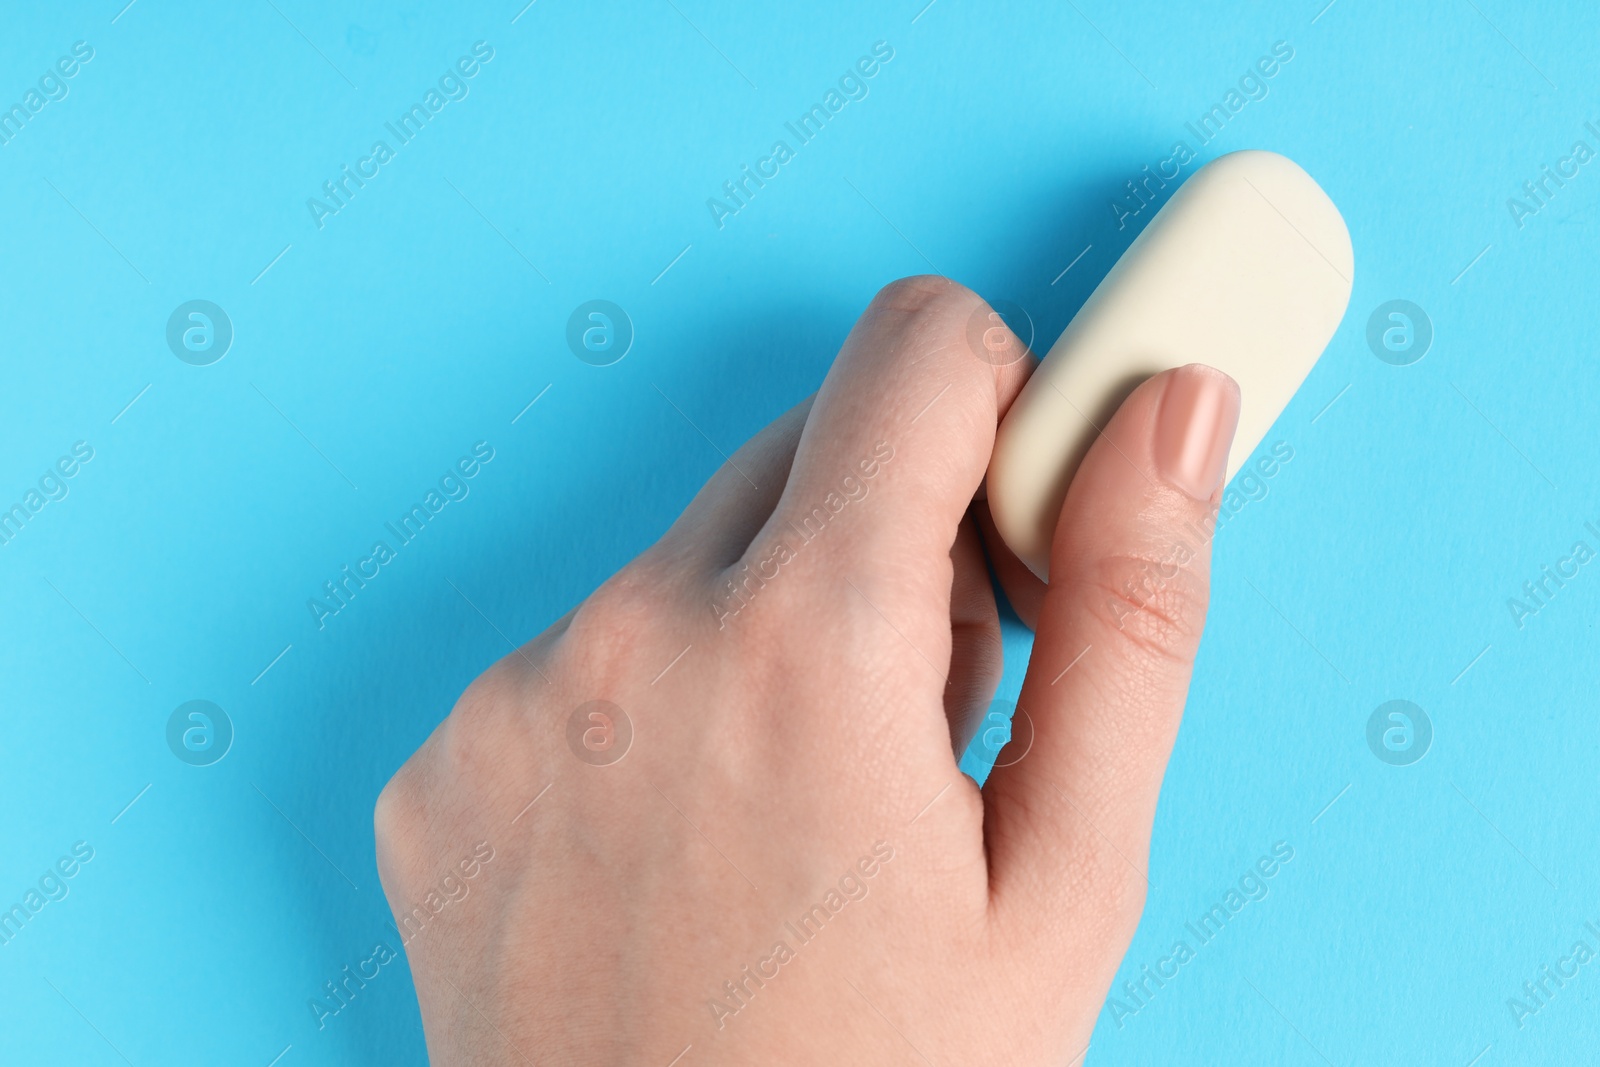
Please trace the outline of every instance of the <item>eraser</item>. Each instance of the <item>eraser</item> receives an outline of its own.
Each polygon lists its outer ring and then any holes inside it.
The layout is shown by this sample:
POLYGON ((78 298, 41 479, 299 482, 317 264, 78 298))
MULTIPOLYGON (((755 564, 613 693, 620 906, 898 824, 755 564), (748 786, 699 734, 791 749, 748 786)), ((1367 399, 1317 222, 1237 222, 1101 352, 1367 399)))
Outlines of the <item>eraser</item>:
POLYGON ((1232 376, 1241 388, 1242 408, 1226 471, 1230 479, 1251 456, 1327 345, 1347 308, 1355 269, 1347 226, 1332 201, 1304 170, 1280 154, 1251 150, 1224 155, 1198 170, 1170 198, 1097 287, 1022 389, 999 429, 987 477, 988 505, 1004 542, 1037 576, 1047 581, 1053 532, 1070 480, 1100 429, 1135 386, 1160 371, 1192 363, 1208 364, 1232 376))

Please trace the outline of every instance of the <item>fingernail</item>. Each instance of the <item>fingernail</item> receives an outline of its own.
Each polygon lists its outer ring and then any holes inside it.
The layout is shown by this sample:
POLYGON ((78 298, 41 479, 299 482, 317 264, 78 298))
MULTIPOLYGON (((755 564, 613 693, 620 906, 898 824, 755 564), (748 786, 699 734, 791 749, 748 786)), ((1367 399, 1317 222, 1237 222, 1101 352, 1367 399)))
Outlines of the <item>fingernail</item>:
POLYGON ((1228 375, 1198 363, 1175 369, 1160 402, 1155 431, 1154 452, 1159 471, 1166 480, 1196 500, 1207 501, 1222 484, 1240 410, 1239 387, 1228 375))

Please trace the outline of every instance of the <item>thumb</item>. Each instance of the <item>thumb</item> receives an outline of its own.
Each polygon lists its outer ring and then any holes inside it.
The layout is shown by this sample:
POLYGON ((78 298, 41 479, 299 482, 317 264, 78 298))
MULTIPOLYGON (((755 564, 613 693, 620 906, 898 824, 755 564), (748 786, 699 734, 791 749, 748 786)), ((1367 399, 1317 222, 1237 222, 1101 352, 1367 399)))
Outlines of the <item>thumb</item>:
POLYGON ((1067 493, 1052 545, 1049 584, 1041 604, 1037 637, 1017 710, 1032 720, 1033 742, 1024 759, 996 770, 986 785, 992 892, 999 909, 1022 909, 1021 925, 1099 938, 1102 945, 1073 945, 1089 959, 1104 959, 1106 982, 1130 940, 1143 905, 1149 837, 1159 789, 1184 706, 1208 603, 1210 543, 1241 399, 1236 383, 1220 371, 1196 364, 1158 374, 1137 387, 1088 451, 1067 493), (1097 924, 1041 922, 1086 905, 1107 918, 1097 924))

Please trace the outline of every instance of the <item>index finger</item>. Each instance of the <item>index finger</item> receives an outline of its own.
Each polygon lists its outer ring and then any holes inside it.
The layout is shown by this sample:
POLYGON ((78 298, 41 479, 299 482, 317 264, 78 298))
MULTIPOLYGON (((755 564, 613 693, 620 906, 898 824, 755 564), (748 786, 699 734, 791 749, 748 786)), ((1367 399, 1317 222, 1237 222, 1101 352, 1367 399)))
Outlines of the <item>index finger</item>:
POLYGON ((818 556, 835 560, 899 558, 912 573, 944 576, 959 524, 985 474, 999 420, 1026 379, 1033 362, 1026 349, 979 296, 962 285, 940 276, 916 276, 891 283, 878 293, 851 332, 819 392, 800 441, 787 485, 766 530, 819 545, 818 556), (854 507, 871 494, 871 506, 854 507))

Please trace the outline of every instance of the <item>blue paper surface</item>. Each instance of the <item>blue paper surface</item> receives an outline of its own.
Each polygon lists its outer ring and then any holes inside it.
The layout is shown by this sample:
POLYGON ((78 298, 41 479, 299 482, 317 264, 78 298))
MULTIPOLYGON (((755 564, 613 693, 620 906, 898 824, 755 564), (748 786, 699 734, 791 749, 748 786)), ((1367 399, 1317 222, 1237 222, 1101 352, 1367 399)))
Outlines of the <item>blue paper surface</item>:
MULTIPOLYGON (((321 1028, 307 1001, 394 935, 374 867, 370 808, 381 786, 485 666, 542 629, 658 535, 731 449, 813 389, 873 291, 898 276, 935 270, 1025 309, 1045 349, 1176 183, 1142 201, 1127 186, 1178 157, 1267 147, 1300 161, 1344 211, 1356 250, 1355 296, 1339 334, 1268 438, 1294 453, 1271 479, 1240 486, 1216 549, 1214 605, 1155 829, 1147 911, 1090 1048, 1089 1063, 1531 1063, 1582 1058, 1600 1036, 1598 965, 1581 966, 1533 1010, 1525 990, 1600 925, 1600 806, 1593 783, 1600 563, 1577 562, 1576 543, 1600 551, 1593 324, 1600 183, 1600 110, 1591 52, 1600 14, 1591 4, 1125 3, 735 5, 701 0, 420 5, 113 1, 0 13, 0 108, 1 280, 0 506, 22 505, 0 548, 5 729, 0 741, 0 907, 42 901, 0 946, 0 1059, 18 1063, 416 1064, 426 1061, 415 997, 402 959, 321 1028), (594 299, 622 308, 632 334, 622 359, 577 359, 566 338, 572 312, 594 299), (1191 928, 1280 843, 1293 854, 1211 935, 1191 928), (449 502, 385 561, 371 547, 436 487, 449 502), (337 612, 307 609, 348 568, 370 576, 337 612), (789 129, 838 86, 847 102, 806 140, 789 129), (1418 761, 1422 718, 1368 720, 1395 699, 1420 707, 1431 733, 1418 761), (469 480, 451 475, 482 441, 493 454, 469 480), (878 48, 875 74, 840 83, 878 48)), ((1019 689, 1029 635, 1010 624, 1000 714, 1019 689)))

